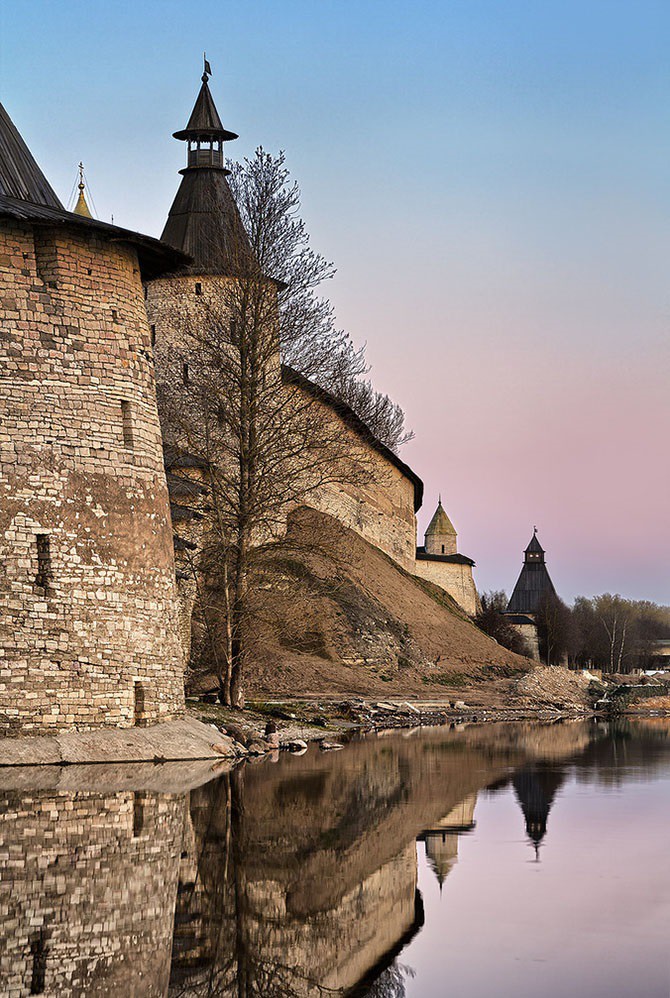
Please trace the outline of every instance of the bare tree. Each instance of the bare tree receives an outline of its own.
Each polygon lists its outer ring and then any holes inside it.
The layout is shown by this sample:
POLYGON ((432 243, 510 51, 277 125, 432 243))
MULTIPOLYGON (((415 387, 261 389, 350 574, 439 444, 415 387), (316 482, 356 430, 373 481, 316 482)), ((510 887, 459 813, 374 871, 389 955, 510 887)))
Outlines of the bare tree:
POLYGON ((289 510, 316 500, 328 486, 358 485, 370 480, 371 470, 364 446, 353 446, 336 414, 316 396, 284 381, 280 367, 276 286, 251 257, 235 279, 221 279, 203 295, 196 318, 189 310, 173 318, 179 328, 181 353, 195 360, 188 365, 188 378, 159 381, 159 405, 168 438, 174 445, 206 459, 207 515, 194 565, 198 580, 198 604, 206 628, 208 657, 218 677, 220 701, 228 705, 243 706, 247 637, 263 601, 259 590, 264 556, 282 542, 289 510))
POLYGON ((281 332, 281 354, 283 362, 310 379, 349 405, 383 443, 394 451, 415 436, 405 429, 403 410, 386 395, 377 391, 365 376, 369 371, 365 356, 365 347, 356 348, 346 332, 336 328, 332 304, 318 293, 318 289, 335 274, 335 266, 311 248, 305 225, 300 216, 300 193, 297 183, 291 181, 283 152, 275 157, 260 147, 252 158, 231 165, 230 183, 256 259, 262 272, 278 280, 277 299, 278 319, 281 332))
POLYGON ((573 642, 573 620, 570 608, 557 596, 552 593, 546 593, 542 598, 538 606, 535 619, 537 628, 540 651, 540 656, 547 665, 560 665, 564 660, 573 642))
POLYGON ((481 607, 474 619, 475 624, 485 633, 489 635, 502 646, 519 655, 529 656, 531 652, 526 639, 514 628, 506 614, 506 609, 508 600, 506 594, 502 591, 483 592, 480 597, 481 607))

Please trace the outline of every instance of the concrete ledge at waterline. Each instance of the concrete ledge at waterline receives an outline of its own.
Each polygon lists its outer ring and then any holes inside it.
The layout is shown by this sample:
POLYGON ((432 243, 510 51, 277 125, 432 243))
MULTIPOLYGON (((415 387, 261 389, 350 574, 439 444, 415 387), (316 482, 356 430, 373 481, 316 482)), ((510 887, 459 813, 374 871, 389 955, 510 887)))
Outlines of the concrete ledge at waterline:
POLYGON ((121 729, 107 729, 84 732, 64 732, 51 736, 30 736, 15 738, 0 738, 0 767, 61 765, 94 763, 102 764, 142 762, 165 762, 193 760, 234 758, 236 754, 231 739, 205 724, 191 717, 152 726, 121 729), (229 755, 222 752, 222 748, 229 748, 229 755))
POLYGON ((63 792, 82 792, 100 794, 127 792, 174 794, 181 795, 212 780, 231 770, 237 764, 235 759, 191 760, 161 763, 143 762, 99 764, 47 765, 15 765, 0 767, 0 792, 13 791, 25 791, 46 793, 63 792))

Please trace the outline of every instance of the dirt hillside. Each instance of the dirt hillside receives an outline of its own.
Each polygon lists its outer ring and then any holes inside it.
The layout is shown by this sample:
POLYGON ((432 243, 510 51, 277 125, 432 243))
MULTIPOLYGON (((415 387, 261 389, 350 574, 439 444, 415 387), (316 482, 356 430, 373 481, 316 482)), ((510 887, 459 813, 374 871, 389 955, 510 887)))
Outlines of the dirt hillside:
POLYGON ((257 628, 253 637, 248 673, 248 696, 410 696, 431 699, 469 695, 469 702, 488 702, 487 689, 495 700, 532 666, 530 661, 508 652, 477 629, 444 591, 403 571, 384 554, 327 516, 304 508, 293 516, 289 530, 290 548, 275 551, 268 559, 257 628), (471 700, 474 685, 479 698, 471 700))

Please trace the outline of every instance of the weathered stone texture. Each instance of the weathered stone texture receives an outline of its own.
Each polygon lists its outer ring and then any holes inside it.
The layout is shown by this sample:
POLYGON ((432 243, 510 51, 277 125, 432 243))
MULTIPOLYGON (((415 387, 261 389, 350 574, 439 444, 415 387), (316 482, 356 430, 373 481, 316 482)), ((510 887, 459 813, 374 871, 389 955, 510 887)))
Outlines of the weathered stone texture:
MULTIPOLYGON (((318 489, 310 488, 310 470, 298 470, 305 478, 305 504, 330 515, 387 554, 407 571, 414 573, 416 542, 413 483, 381 453, 367 443, 327 404, 309 396, 309 424, 322 425, 325 439, 341 437, 342 446, 333 448, 333 453, 341 452, 343 462, 356 463, 360 470, 353 473, 342 467, 339 483, 337 469, 333 469, 332 481, 320 485, 318 489)), ((146 310, 155 341, 156 377, 161 401, 161 386, 165 386, 171 397, 171 411, 166 407, 160 412, 164 437, 169 443, 188 448, 187 440, 174 420, 174 397, 178 398, 186 363, 191 378, 197 378, 203 359, 197 343, 197 330, 212 321, 222 322, 231 279, 223 276, 175 276, 153 280, 146 285, 146 310)), ((183 650, 191 649, 188 626, 194 599, 193 587, 186 578, 180 584, 181 630, 183 650)), ((198 542, 202 535, 198 527, 179 523, 175 527, 180 537, 198 542)), ((295 392, 301 396, 300 406, 305 407, 303 388, 283 384, 276 369, 278 391, 295 392)), ((183 404, 185 413, 190 404, 188 388, 183 386, 183 404)))
POLYGON ((0 235, 0 551, 0 730, 29 732, 149 723, 179 716, 183 709, 182 671, 178 643, 173 553, 150 342, 136 253, 131 247, 62 228, 51 230, 4 223, 0 235))
POLYGON ((81 998, 114 994, 135 998, 157 998, 167 993, 184 808, 183 797, 149 792, 92 793, 83 791, 48 794, 3 794, 0 803, 0 993, 7 998, 17 998, 34 993, 81 998))
MULTIPOLYGON (((311 404, 321 410, 321 418, 325 424, 330 424, 327 431, 334 436, 341 434, 342 440, 341 455, 360 467, 360 474, 343 474, 341 482, 333 481, 324 483, 316 492, 310 492, 305 504, 331 516, 388 555, 407 571, 413 574, 416 548, 416 531, 414 509, 414 485, 407 477, 376 449, 363 441, 330 406, 313 399, 311 404)), ((293 391, 302 392, 302 388, 294 387, 293 391)))
POLYGON ((421 560, 417 559, 415 563, 414 574, 440 587, 450 595, 464 611, 473 617, 478 611, 480 604, 473 577, 471 565, 437 561, 421 560))

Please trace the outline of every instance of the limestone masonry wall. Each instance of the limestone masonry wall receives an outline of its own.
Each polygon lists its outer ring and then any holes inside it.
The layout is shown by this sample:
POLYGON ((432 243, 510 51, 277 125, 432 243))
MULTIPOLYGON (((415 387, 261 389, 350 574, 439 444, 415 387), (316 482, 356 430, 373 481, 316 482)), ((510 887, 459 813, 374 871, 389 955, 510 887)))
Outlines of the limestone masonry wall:
MULTIPOLYGON (((320 409, 319 421, 310 414, 309 419, 316 423, 320 421, 343 436, 342 454, 357 454, 365 471, 357 480, 355 475, 347 482, 325 484, 306 498, 304 503, 332 516, 386 553, 408 571, 413 573, 416 542, 413 483, 383 455, 361 439, 329 405, 310 397, 310 405, 320 409)), ((160 385, 169 386, 174 405, 174 395, 183 381, 184 365, 188 365, 189 377, 197 377, 198 367, 204 363, 192 334, 206 321, 221 321, 229 278, 218 276, 159 277, 146 285, 146 309, 155 342, 156 375, 161 399, 160 385)), ((170 442, 185 444, 167 411, 161 411, 164 437, 170 442)), ((303 389, 295 385, 285 385, 282 390, 302 393, 303 389)), ((182 599, 184 614, 188 613, 188 593, 182 599)), ((184 389, 184 406, 188 406, 188 391, 184 389)))
POLYGON ((440 587, 448 593, 466 613, 473 616, 479 611, 479 599, 473 577, 471 565, 437 561, 422 560, 416 559, 414 571, 416 575, 440 587))
MULTIPOLYGON (((329 405, 314 400, 312 404, 322 409, 323 418, 335 425, 348 444, 341 449, 355 457, 359 455, 363 474, 348 481, 327 483, 316 493, 310 494, 306 504, 333 517, 387 554, 407 571, 413 574, 416 548, 416 530, 414 508, 414 484, 384 456, 360 438, 329 405)), ((295 387, 291 390, 302 392, 300 388, 295 387)))
POLYGON ((173 550, 150 343, 136 251, 127 245, 103 241, 94 233, 37 228, 2 221, 0 232, 0 697, 0 732, 59 730, 72 727, 125 726, 174 718, 183 711, 183 687, 177 624, 173 550))
POLYGON ((127 998, 158 998, 167 994, 184 809, 183 798, 166 794, 122 792, 118 793, 63 792, 52 794, 4 793, 0 799, 0 994, 7 998, 36 994, 74 998, 121 994, 127 998))

